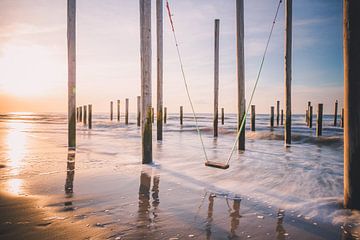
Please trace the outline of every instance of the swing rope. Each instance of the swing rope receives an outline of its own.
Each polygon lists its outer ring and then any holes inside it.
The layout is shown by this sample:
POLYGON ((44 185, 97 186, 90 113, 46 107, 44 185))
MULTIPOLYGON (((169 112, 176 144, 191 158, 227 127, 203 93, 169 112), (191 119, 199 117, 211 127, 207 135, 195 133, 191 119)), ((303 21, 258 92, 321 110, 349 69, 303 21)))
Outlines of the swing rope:
MULTIPOLYGON (((268 49, 273 32, 274 28, 278 15, 280 7, 282 0, 279 0, 274 19, 273 20, 271 28, 264 51, 259 69, 257 75, 257 76, 251 95, 248 105, 247 109, 242 118, 241 124, 237 133, 237 135, 226 163, 228 165, 232 157, 239 139, 240 135, 243 130, 245 125, 246 117, 249 112, 251 105, 260 77, 263 67, 265 59, 268 49)), ((206 162, 208 162, 208 159, 201 132, 199 128, 196 114, 189 91, 187 81, 185 75, 182 59, 180 53, 178 41, 176 35, 174 26, 171 12, 168 0, 166 0, 166 6, 173 34, 174 39, 181 68, 182 75, 187 95, 188 99, 190 103, 196 127, 202 146, 206 162)))

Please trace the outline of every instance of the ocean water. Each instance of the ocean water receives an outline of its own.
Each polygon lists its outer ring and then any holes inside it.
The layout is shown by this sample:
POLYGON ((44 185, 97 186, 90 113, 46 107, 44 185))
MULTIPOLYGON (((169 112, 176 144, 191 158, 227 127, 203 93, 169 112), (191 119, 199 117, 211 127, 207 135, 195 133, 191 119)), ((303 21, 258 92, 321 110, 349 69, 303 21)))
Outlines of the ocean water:
MULTIPOLYGON (((314 115, 313 128, 309 129, 305 124, 304 115, 293 115, 291 148, 284 148, 283 126, 270 127, 269 115, 257 114, 256 119, 256 132, 251 132, 247 120, 246 151, 242 152, 235 151, 228 170, 215 169, 204 166, 204 157, 192 116, 185 113, 184 125, 180 126, 178 114, 170 114, 164 127, 163 141, 156 141, 156 122, 153 126, 153 151, 154 165, 141 165, 141 147, 140 128, 136 126, 136 115, 130 115, 130 124, 125 126, 123 115, 120 121, 110 121, 107 114, 93 114, 93 129, 89 130, 80 122, 77 126, 77 149, 74 155, 67 153, 67 117, 63 114, 47 114, 16 113, 0 115, 0 184, 2 189, 13 194, 38 196, 43 202, 43 206, 54 211, 54 219, 61 215, 58 219, 70 219, 74 221, 88 221, 94 223, 89 227, 100 227, 108 230, 110 239, 237 239, 244 238, 267 239, 357 239, 360 216, 357 211, 343 210, 342 205, 343 183, 343 129, 332 126, 333 116, 324 115, 323 136, 318 138, 315 133, 316 119, 314 115)), ((212 137, 212 114, 200 114, 198 118, 208 157, 211 161, 226 162, 236 135, 236 115, 226 114, 224 126, 219 120, 219 138, 212 137)))

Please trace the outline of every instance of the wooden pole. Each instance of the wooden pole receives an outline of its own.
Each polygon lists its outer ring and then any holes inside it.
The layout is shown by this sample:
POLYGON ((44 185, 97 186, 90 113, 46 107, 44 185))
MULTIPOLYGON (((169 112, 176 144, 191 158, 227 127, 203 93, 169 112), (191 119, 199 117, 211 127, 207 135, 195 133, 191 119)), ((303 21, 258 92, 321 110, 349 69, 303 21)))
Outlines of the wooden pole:
POLYGON ((112 122, 113 118, 113 101, 111 101, 110 104, 110 119, 112 122))
POLYGON ((141 126, 141 97, 139 96, 137 96, 137 126, 141 126))
POLYGON ((180 106, 180 125, 183 125, 183 106, 180 106))
MULTIPOLYGON (((237 72, 238 94, 238 120, 237 127, 239 131, 243 117, 246 118, 245 113, 245 78, 244 55, 244 0, 236 0, 236 33, 237 55, 237 72)), ((244 127, 239 137, 238 146, 238 150, 245 150, 245 127, 244 127)))
POLYGON ((141 113, 142 119, 141 123, 142 129, 142 164, 148 164, 152 163, 152 130, 151 117, 152 97, 151 70, 151 59, 152 55, 151 42, 151 0, 140 0, 140 34, 141 42, 140 40, 141 62, 141 93, 142 109, 141 113))
POLYGON ((155 116, 154 112, 154 108, 151 108, 151 122, 154 123, 154 114, 155 116))
POLYGON ((165 106, 164 111, 164 124, 166 124, 167 120, 167 109, 165 106))
POLYGON ((359 66, 360 60, 360 53, 359 49, 360 43, 360 1, 356 0, 343 0, 344 20, 343 26, 344 34, 343 46, 344 66, 344 206, 347 208, 360 209, 360 126, 360 100, 359 96, 360 88, 360 70, 359 66))
POLYGON ((251 131, 255 131, 255 120, 256 116, 255 109, 255 105, 251 105, 251 131))
POLYGON ((335 108, 334 113, 335 111, 334 116, 334 126, 337 126, 337 122, 338 108, 338 100, 336 100, 335 103, 335 108))
POLYGON ((68 61, 68 149, 76 149, 76 121, 75 117, 76 101, 76 0, 67 0, 67 39, 68 61))
POLYGON ((276 117, 277 126, 279 126, 280 120, 280 101, 277 101, 276 117))
POLYGON ((284 116, 283 111, 283 109, 281 109, 281 125, 283 125, 284 116))
POLYGON ((156 5, 157 27, 157 119, 157 140, 162 140, 163 138, 163 0, 156 0, 156 5))
POLYGON ((78 123, 79 119, 79 107, 76 107, 76 120, 78 123))
POLYGON ((85 105, 84 104, 83 109, 84 113, 83 120, 84 125, 88 124, 87 123, 87 106, 85 105))
POLYGON ((129 100, 127 97, 125 100, 125 124, 128 125, 129 123, 129 100))
POLYGON ((307 109, 305 113, 305 118, 306 124, 308 127, 309 123, 309 110, 307 109))
POLYGON ((214 137, 218 137, 218 108, 219 88, 219 41, 220 21, 219 19, 215 19, 214 32, 214 106, 213 127, 213 133, 214 137))
POLYGON ((323 110, 323 104, 318 104, 317 122, 316 129, 316 136, 318 137, 322 135, 322 126, 323 110))
POLYGON ((225 116, 224 112, 224 108, 221 108, 221 124, 224 125, 224 116, 225 118, 224 114, 225 116))
POLYGON ((270 122, 270 127, 273 128, 274 126, 274 106, 271 106, 270 122))
POLYGON ((88 112, 89 110, 88 117, 88 125, 89 129, 92 129, 92 106, 90 103, 88 106, 88 112))
POLYGON ((120 121, 120 100, 117 100, 117 121, 120 121))
POLYGON ((344 108, 342 108, 341 117, 341 128, 344 128, 344 108))
POLYGON ((79 107, 80 114, 79 115, 79 121, 82 122, 82 107, 79 107))
POLYGON ((285 140, 285 145, 287 146, 291 144, 291 115, 292 117, 291 108, 291 89, 292 69, 291 71, 292 63, 292 8, 292 0, 286 0, 285 3, 285 23, 286 29, 285 38, 285 132, 284 136, 285 140))
POLYGON ((313 106, 310 106, 309 111, 309 128, 312 128, 313 116, 313 106))

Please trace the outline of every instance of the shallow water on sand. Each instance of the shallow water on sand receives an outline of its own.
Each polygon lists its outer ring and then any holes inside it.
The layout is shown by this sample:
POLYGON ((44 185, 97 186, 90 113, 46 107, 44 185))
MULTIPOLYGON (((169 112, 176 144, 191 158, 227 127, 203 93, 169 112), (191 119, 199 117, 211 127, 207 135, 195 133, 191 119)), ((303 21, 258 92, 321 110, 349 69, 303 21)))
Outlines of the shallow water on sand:
MULTIPOLYGON (((89 130, 78 122, 76 155, 67 153, 66 116, 59 114, 9 114, 0 116, 0 184, 2 189, 15 195, 38 195, 42 200, 44 205, 54 212, 54 220, 69 219, 73 221, 83 221, 91 227, 100 227, 108 230, 107 238, 116 239, 238 239, 242 238, 265 239, 327 239, 356 238, 360 219, 358 211, 350 212, 341 208, 343 185, 343 140, 341 128, 332 126, 332 116, 324 116, 323 138, 316 138, 314 129, 306 128, 303 115, 294 115, 293 120, 293 145, 285 149, 283 142, 283 130, 281 126, 269 129, 269 115, 257 115, 255 132, 247 132, 245 153, 235 152, 227 170, 204 167, 204 157, 191 115, 185 115, 184 125, 180 126, 178 116, 170 114, 164 129, 164 141, 153 141, 154 164, 150 166, 141 165, 140 129, 136 125, 136 118, 132 115, 127 127, 122 117, 120 122, 109 120, 107 115, 93 115, 93 130, 89 130)), ((198 116, 209 160, 225 162, 229 154, 235 137, 236 115, 227 115, 224 125, 220 125, 219 138, 212 138, 212 116, 208 114, 198 116)), ((153 137, 156 138, 155 123, 153 137)))

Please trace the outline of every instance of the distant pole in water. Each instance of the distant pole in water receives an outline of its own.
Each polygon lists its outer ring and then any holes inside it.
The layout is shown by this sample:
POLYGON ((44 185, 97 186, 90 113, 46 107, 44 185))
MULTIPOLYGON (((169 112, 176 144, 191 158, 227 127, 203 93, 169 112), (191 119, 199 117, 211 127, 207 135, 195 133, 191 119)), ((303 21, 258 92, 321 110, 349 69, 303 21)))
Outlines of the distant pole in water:
POLYGON ((285 44, 285 60, 284 58, 285 64, 285 133, 284 131, 285 145, 287 146, 291 144, 291 118, 292 114, 291 109, 291 89, 292 69, 291 71, 292 63, 292 0, 285 0, 285 6, 286 10, 285 13, 285 24, 286 28, 285 37, 286 37, 285 44))
POLYGON ((92 129, 92 106, 90 103, 88 106, 88 112, 89 110, 88 117, 88 125, 89 129, 92 129))
POLYGON ((323 112, 323 104, 318 104, 317 122, 316 129, 316 135, 317 137, 322 136, 322 128, 323 112))
POLYGON ((120 100, 117 100, 117 121, 120 121, 120 100))
POLYGON ((164 124, 166 124, 167 120, 167 109, 165 106, 164 111, 164 124))
POLYGON ((224 108, 221 108, 221 122, 223 126, 224 124, 224 114, 225 116, 224 112, 224 108))
POLYGON ((113 118, 113 101, 111 101, 110 104, 110 119, 112 122, 113 118))
POLYGON ((79 107, 79 121, 82 122, 82 107, 79 107))
POLYGON ((80 108, 76 107, 76 120, 78 123, 79 119, 79 109, 80 108))
POLYGON ((152 163, 152 129, 151 118, 152 96, 151 87, 152 89, 151 78, 151 60, 152 56, 151 41, 151 0, 140 0, 140 33, 141 69, 141 93, 142 109, 141 113, 142 119, 141 123, 142 133, 142 164, 148 164, 152 163))
POLYGON ((277 126, 279 126, 280 118, 280 101, 277 101, 277 105, 276 114, 277 112, 276 118, 277 126))
MULTIPOLYGON (((245 113, 245 77, 244 54, 244 0, 236 0, 236 34, 237 56, 237 72, 238 94, 238 114, 237 129, 240 130, 240 126, 243 118, 246 118, 245 113)), ((238 150, 245 150, 245 127, 244 127, 239 137, 238 142, 238 150)))
POLYGON ((305 113, 305 120, 307 127, 309 124, 308 125, 309 122, 309 110, 307 109, 305 113))
POLYGON ((335 103, 335 108, 334 113, 335 111, 334 116, 334 126, 337 126, 337 122, 338 108, 338 100, 336 100, 335 103))
POLYGON ((309 111, 309 128, 312 128, 313 116, 313 106, 310 106, 309 111))
POLYGON ((180 125, 183 125, 183 106, 180 106, 180 125))
POLYGON ((137 96, 137 126, 141 126, 141 97, 139 96, 137 96))
POLYGON ((213 136, 216 137, 218 136, 218 108, 219 88, 219 37, 220 21, 219 19, 215 19, 214 32, 214 106, 213 127, 213 136))
POLYGON ((281 109, 281 125, 283 125, 284 116, 283 111, 283 109, 281 109))
POLYGON ((344 128, 344 108, 342 108, 341 117, 341 128, 344 128))
POLYGON ((154 123, 154 117, 155 113, 154 112, 154 108, 151 108, 151 122, 154 123))
POLYGON ((76 0, 67 0, 67 39, 68 61, 68 149, 76 149, 76 117, 75 113, 76 105, 76 0))
POLYGON ((255 105, 251 105, 251 131, 255 131, 255 120, 256 116, 255 109, 255 105))
POLYGON ((344 206, 347 208, 360 209, 360 139, 359 135, 360 129, 360 97, 359 99, 360 86, 359 82, 360 76, 360 70, 359 66, 360 60, 360 53, 359 49, 360 43, 360 1, 356 0, 344 0, 343 3, 344 18, 343 27, 344 32, 343 36, 344 66, 344 206))
POLYGON ((271 106, 270 121, 270 127, 273 128, 274 126, 274 106, 271 106))
POLYGON ((163 0, 156 0, 156 5, 157 27, 157 119, 156 117, 157 123, 157 140, 162 140, 163 138, 163 0))
POLYGON ((87 107, 85 104, 83 107, 84 111, 83 109, 84 113, 83 120, 84 125, 88 124, 87 123, 87 107))
POLYGON ((128 125, 129 123, 129 100, 127 97, 125 100, 125 124, 128 125))

